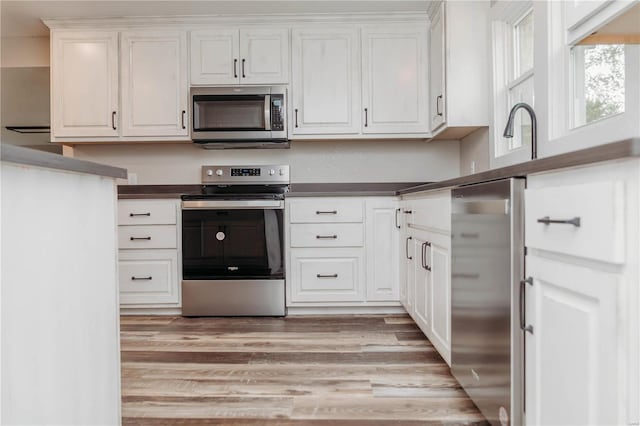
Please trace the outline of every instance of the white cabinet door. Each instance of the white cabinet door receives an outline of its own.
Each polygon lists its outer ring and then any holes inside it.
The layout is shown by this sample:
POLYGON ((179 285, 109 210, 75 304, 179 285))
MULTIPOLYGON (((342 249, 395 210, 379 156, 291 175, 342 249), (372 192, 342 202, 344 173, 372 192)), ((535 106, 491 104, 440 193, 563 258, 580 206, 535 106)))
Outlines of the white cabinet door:
POLYGON ((398 221, 399 217, 396 212, 397 201, 392 200, 367 200, 366 205, 366 234, 367 290, 367 301, 399 301, 399 236, 398 221))
POLYGON ((293 134, 354 134, 360 132, 360 62, 359 33, 357 29, 345 28, 314 28, 312 29, 294 29, 292 35, 292 56, 293 134))
POLYGON ((526 415, 528 424, 554 425, 567 424, 621 424, 618 414, 619 399, 622 395, 618 395, 618 337, 621 331, 618 321, 618 289, 621 281, 618 276, 584 267, 557 262, 531 256, 526 256, 527 274, 533 277, 533 284, 526 289, 526 313, 527 325, 533 325, 533 333, 526 333, 526 415))
POLYGON ((289 30, 278 28, 249 28, 240 30, 240 80, 242 84, 285 84, 289 82, 289 30))
POLYGON ((188 136, 187 122, 188 98, 186 40, 186 33, 177 31, 127 31, 122 33, 121 47, 122 79, 122 136, 188 136))
POLYGON ((118 136, 118 33, 111 31, 98 31, 94 32, 53 32, 52 39, 51 67, 52 71, 51 112, 51 127, 52 137, 72 137, 76 136, 89 137, 118 136))
POLYGON ((429 308, 429 330, 428 337, 445 360, 450 364, 451 342, 451 272, 450 268, 451 260, 451 245, 450 236, 429 234, 429 244, 426 250, 426 265, 430 270, 429 292, 428 299, 431 304, 429 308))
POLYGON ((429 248, 426 234, 421 232, 413 233, 414 257, 413 265, 415 269, 414 276, 414 300, 413 307, 415 315, 414 318, 417 324, 427 336, 429 336, 430 324, 430 313, 431 301, 430 282, 431 280, 430 267, 427 263, 427 255, 429 248))
POLYGON ((417 261, 416 258, 414 238, 410 233, 404 239, 404 246, 406 260, 404 263, 406 270, 406 302, 404 305, 406 311, 415 321, 415 278, 416 274, 415 265, 417 261))
POLYGON ((427 33, 426 26, 378 26, 380 27, 362 29, 362 81, 363 99, 362 112, 364 121, 362 129, 362 133, 419 133, 428 131, 429 121, 427 110, 428 101, 427 86, 427 33))
POLYGON ((431 131, 436 129, 445 123, 445 103, 446 99, 445 92, 445 34, 444 21, 445 5, 443 1, 440 5, 438 13, 432 18, 430 31, 429 70, 429 80, 430 84, 429 97, 429 108, 431 119, 431 131))
POLYGON ((178 255, 176 250, 120 250, 119 255, 119 279, 120 301, 121 305, 134 304, 142 304, 146 305, 179 303, 179 288, 178 255))
POLYGON ((240 72, 239 29, 217 29, 215 30, 197 30, 191 31, 190 36, 191 78, 191 84, 195 85, 218 84, 238 84, 240 80, 240 72))

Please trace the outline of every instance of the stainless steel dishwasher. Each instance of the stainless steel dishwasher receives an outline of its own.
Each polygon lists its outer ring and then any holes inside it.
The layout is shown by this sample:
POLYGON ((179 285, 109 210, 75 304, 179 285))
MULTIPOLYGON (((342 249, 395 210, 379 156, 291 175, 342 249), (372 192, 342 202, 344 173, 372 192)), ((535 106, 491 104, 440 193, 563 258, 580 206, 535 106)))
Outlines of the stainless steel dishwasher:
POLYGON ((452 190, 452 373, 490 423, 497 425, 519 425, 523 423, 524 363, 524 339, 519 320, 521 303, 520 282, 524 276, 524 257, 523 198, 525 179, 513 178, 463 187, 452 190))

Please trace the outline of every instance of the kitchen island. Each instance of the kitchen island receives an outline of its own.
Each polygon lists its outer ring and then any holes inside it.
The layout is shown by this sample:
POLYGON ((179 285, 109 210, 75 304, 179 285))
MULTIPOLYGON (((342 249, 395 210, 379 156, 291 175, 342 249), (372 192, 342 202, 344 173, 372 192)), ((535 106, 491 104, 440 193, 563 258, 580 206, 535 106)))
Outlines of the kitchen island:
POLYGON ((120 424, 120 371, 116 233, 116 178, 126 178, 127 170, 9 145, 1 145, 2 205, 2 371, 2 397, 1 418, 2 424, 63 424, 67 425, 120 424))

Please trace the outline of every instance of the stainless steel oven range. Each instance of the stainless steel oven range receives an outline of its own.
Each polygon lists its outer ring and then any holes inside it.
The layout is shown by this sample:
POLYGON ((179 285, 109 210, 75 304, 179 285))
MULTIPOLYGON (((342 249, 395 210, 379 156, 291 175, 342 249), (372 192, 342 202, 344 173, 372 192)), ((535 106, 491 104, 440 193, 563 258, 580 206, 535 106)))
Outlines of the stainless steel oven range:
POLYGON ((182 293, 183 316, 285 316, 285 286, 283 214, 284 210, 284 195, 289 189, 289 167, 284 165, 272 166, 202 166, 202 194, 184 195, 182 199, 182 266, 183 270, 182 293))

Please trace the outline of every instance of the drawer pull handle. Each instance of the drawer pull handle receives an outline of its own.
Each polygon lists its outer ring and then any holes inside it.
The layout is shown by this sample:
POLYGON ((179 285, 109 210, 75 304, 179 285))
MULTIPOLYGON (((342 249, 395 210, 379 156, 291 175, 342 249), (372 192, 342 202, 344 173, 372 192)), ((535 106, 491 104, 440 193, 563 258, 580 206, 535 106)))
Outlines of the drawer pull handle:
POLYGON ((336 273, 332 274, 317 274, 317 278, 337 278, 338 276, 338 274, 336 273))
POLYGON ((475 239, 479 238, 479 234, 477 233, 462 233, 459 235, 463 238, 471 239, 475 239))
POLYGON ((149 212, 145 213, 130 213, 129 215, 130 217, 143 216, 148 216, 148 217, 152 214, 149 212))
POLYGON ((144 277, 140 277, 133 276, 132 275, 131 280, 135 281, 138 280, 152 280, 152 276, 144 277))
POLYGON ((538 223, 542 223, 546 225, 553 224, 567 224, 572 225, 576 227, 580 227, 581 225, 581 218, 579 217, 575 217, 571 219, 564 219, 558 220, 550 219, 549 215, 544 217, 537 220, 538 223))
POLYGON ((472 279, 479 279, 480 277, 480 275, 478 274, 462 273, 452 273, 452 278, 472 279))
POLYGON ((337 235, 316 235, 316 239, 337 239, 337 235))
POLYGON ((330 211, 316 211, 316 213, 317 215, 328 214, 334 215, 337 214, 337 210, 334 210, 330 211))
POLYGON ((406 214, 411 214, 414 213, 410 210, 404 210, 403 213, 406 214))
POLYGON ((130 237, 131 242, 132 241, 139 240, 151 240, 151 239, 150 235, 149 237, 130 237))

